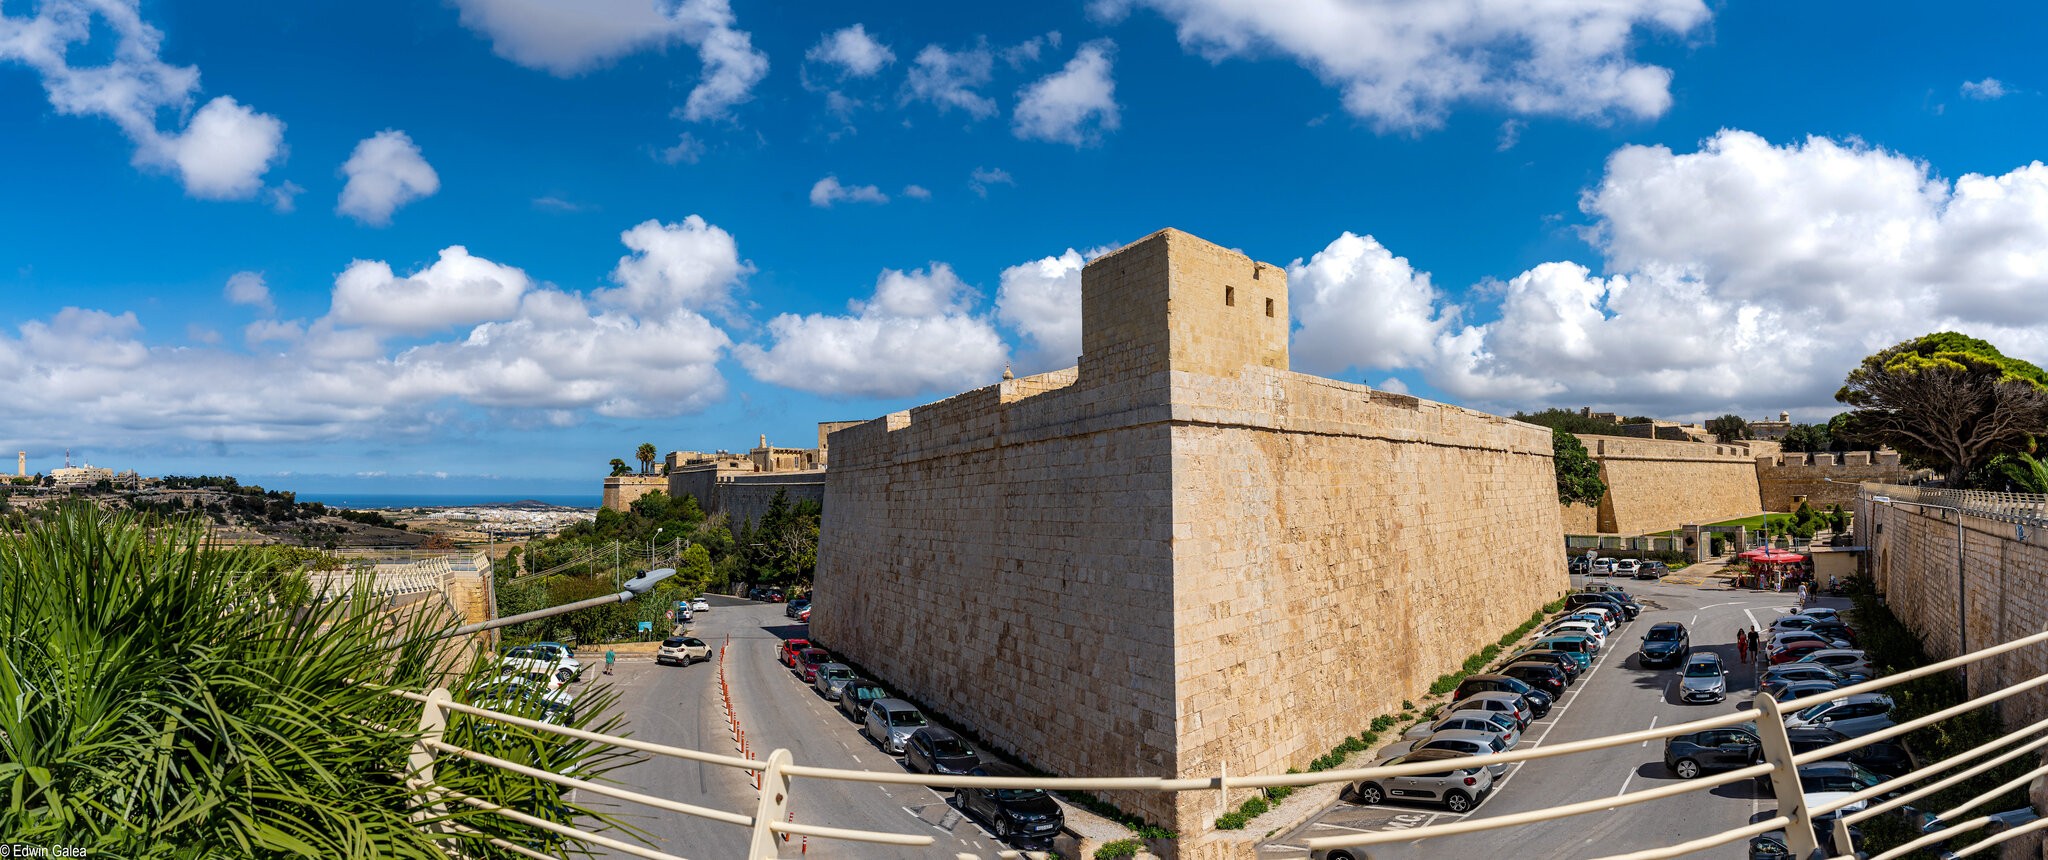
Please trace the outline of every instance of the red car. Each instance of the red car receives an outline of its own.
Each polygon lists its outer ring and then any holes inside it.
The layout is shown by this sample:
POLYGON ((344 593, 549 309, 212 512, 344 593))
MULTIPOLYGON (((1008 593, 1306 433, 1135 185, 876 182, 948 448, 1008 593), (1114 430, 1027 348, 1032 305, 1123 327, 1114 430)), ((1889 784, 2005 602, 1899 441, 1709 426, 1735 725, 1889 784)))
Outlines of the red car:
POLYGON ((831 662, 831 655, 825 649, 812 647, 805 649, 798 653, 794 667, 792 671, 807 684, 815 683, 817 670, 820 665, 831 662))
POLYGON ((787 667, 794 668, 797 656, 800 652, 811 647, 811 643, 807 639, 796 638, 786 640, 781 644, 777 660, 787 667))
POLYGON ((1810 640, 1799 640, 1787 644, 1770 652, 1770 661, 1774 665, 1796 661, 1814 651, 1832 648, 1832 643, 1810 640))

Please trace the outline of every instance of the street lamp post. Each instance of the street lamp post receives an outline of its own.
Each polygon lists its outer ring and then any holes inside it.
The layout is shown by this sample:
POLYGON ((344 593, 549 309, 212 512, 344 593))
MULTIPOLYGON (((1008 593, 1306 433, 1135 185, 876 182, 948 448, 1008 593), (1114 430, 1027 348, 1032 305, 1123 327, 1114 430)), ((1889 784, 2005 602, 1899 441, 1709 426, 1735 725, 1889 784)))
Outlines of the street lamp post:
POLYGON ((649 546, 649 563, 650 567, 655 563, 654 548, 656 540, 665 527, 658 527, 655 533, 650 537, 649 546))
MULTIPOLYGON (((1886 495, 1874 495, 1872 501, 1887 505, 1909 505, 1921 508, 1939 509, 1953 513, 1957 529, 1957 616, 1958 656, 1968 653, 1966 599, 1965 564, 1965 531, 1961 509, 1956 507, 1912 501, 1895 500, 1886 495)), ((1964 688, 1965 698, 1969 695, 1968 678, 1968 666, 1958 666, 1958 672, 1964 688)))

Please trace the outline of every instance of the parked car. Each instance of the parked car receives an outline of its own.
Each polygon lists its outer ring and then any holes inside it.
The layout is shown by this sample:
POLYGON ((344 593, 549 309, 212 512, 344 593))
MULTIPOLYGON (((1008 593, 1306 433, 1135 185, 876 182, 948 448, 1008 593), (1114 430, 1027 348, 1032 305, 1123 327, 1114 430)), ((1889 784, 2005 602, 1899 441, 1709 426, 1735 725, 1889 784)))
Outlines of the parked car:
POLYGON ((1892 717, 1894 702, 1888 695, 1874 693, 1862 693, 1815 705, 1786 717, 1785 724, 1787 729, 1817 726, 1828 728, 1849 737, 1857 737, 1891 727, 1895 722, 1892 717))
POLYGON ((1619 559, 1612 568, 1612 574, 1616 576, 1632 577, 1640 570, 1641 562, 1635 559, 1619 559))
POLYGON ((1848 648, 1850 643, 1846 640, 1835 639, 1818 633, 1804 630, 1780 631, 1773 635, 1766 646, 1767 650, 1778 650, 1792 644, 1804 642, 1818 642, 1829 648, 1848 648))
MULTIPOLYGON (((1911 758, 1903 746, 1893 740, 1874 742, 1852 750, 1831 753, 1822 761, 1845 761, 1854 763, 1872 772, 1889 778, 1905 774, 1913 769, 1911 758)), ((1848 736, 1830 729, 1818 727, 1788 729, 1787 735, 1795 755, 1835 745, 1850 740, 1848 736)), ((1751 763, 1762 763, 1761 750, 1751 763)), ((1768 776, 1761 780, 1768 785, 1768 776)))
POLYGON ((1453 692, 1453 701, 1482 692, 1505 692, 1519 694, 1528 700, 1534 719, 1541 719, 1550 711, 1554 698, 1515 678, 1499 674, 1474 674, 1466 677, 1453 692))
POLYGON ((926 726, 913 731, 905 744, 905 768, 913 772, 933 774, 964 775, 979 767, 978 755, 955 733, 940 726, 926 726))
POLYGON ((803 638, 791 638, 783 641, 778 651, 778 661, 786 667, 793 668, 798 654, 802 651, 811 647, 810 641, 803 638))
POLYGON ((785 616, 793 619, 797 617, 798 612, 810 605, 810 599, 796 599, 785 604, 785 616))
POLYGON ((1520 730, 1526 731, 1528 724, 1536 718, 1526 699, 1518 694, 1505 692, 1477 693, 1452 703, 1449 709, 1452 713, 1463 710, 1477 710, 1503 714, 1514 720, 1520 730))
POLYGON ((1644 561, 1636 572, 1634 578, 1641 580, 1659 580, 1670 573, 1669 568, 1666 562, 1652 560, 1644 561))
POLYGON ((1843 621, 1839 610, 1828 607, 1810 607, 1797 614, 1826 621, 1843 621))
POLYGON ((535 642, 530 646, 552 656, 556 660, 562 664, 570 667, 580 676, 583 667, 580 661, 575 660, 575 652, 574 648, 563 643, 551 641, 535 642))
POLYGON ((1419 741, 1439 732, 1450 731, 1467 731, 1500 734, 1509 749, 1514 749, 1521 737, 1520 725, 1514 717, 1505 713, 1471 709, 1453 710, 1432 722, 1419 724, 1404 733, 1403 738, 1419 741))
POLYGON ((1594 560, 1592 564, 1592 572, 1597 575, 1612 575, 1618 560, 1611 557, 1599 557, 1594 560))
POLYGON ((1727 689, 1727 671, 1716 653, 1707 651, 1695 651, 1687 657, 1684 665, 1680 672, 1679 699, 1681 703, 1711 703, 1725 701, 1727 689))
POLYGON ((559 667, 552 670, 540 669, 524 669, 505 667, 499 675, 482 683, 508 682, 550 693, 562 690, 574 679, 573 673, 565 667, 559 667))
MULTIPOLYGON (((1748 845, 1748 857, 1752 860, 1792 860, 1793 856, 1783 830, 1770 832, 1751 838, 1748 845)), ((1837 811, 1813 817, 1813 831, 1817 843, 1827 857, 1837 856, 1834 840, 1834 821, 1841 813, 1837 811)), ((1778 816, 1777 809, 1766 809, 1751 816, 1750 823, 1755 824, 1778 816)), ((1862 845, 1863 837, 1860 828, 1852 825, 1848 827, 1852 844, 1862 845)), ((1865 857, 1868 852, 1858 852, 1856 856, 1860 858, 1865 857)))
POLYGON ((799 652, 791 672, 807 684, 815 683, 819 666, 831 662, 831 654, 824 649, 813 647, 799 652))
POLYGON ((1586 667, 1579 662, 1578 655, 1545 649, 1531 649, 1512 656, 1511 662, 1539 662, 1557 666, 1565 673, 1568 684, 1576 681, 1586 667))
POLYGON ((1806 630, 1810 625, 1820 622, 1820 618, 1803 614, 1791 614, 1778 617, 1771 622, 1770 631, 1773 635, 1779 632, 1793 630, 1806 630))
MULTIPOLYGON (((1410 751, 1445 750, 1462 756, 1483 757, 1493 756, 1507 751, 1508 747, 1503 736, 1496 732, 1451 730, 1434 734, 1417 743, 1410 751)), ((1508 764, 1489 764, 1486 768, 1496 776, 1505 774, 1508 764)))
POLYGON ((812 683, 815 689, 828 700, 835 701, 839 699, 845 686, 856 677, 851 667, 843 663, 827 662, 818 666, 812 683))
POLYGON ((807 624, 811 618, 812 612, 812 607, 806 605, 797 615, 797 620, 801 623, 807 624))
POLYGON ((1676 622, 1662 622, 1652 626, 1642 638, 1642 645, 1638 653, 1639 665, 1646 667, 1657 665, 1677 665, 1690 650, 1689 634, 1684 625, 1676 622))
POLYGON ((1875 669, 1869 660, 1866 652, 1853 649, 1822 649, 1809 652, 1795 662, 1801 664, 1815 664, 1827 666, 1853 683, 1869 680, 1875 676, 1875 669))
POLYGON ((533 671, 553 673, 558 669, 567 670, 572 679, 580 676, 584 666, 578 660, 566 653, 567 649, 555 643, 547 643, 520 646, 510 649, 501 664, 501 670, 509 672, 513 671, 524 672, 533 671))
MULTIPOLYGON (((1885 781, 1884 777, 1850 761, 1818 761, 1797 766, 1802 789, 1810 806, 1838 800, 1844 796, 1872 788, 1885 781)), ((1756 778, 1757 789, 1767 796, 1775 796, 1775 791, 1767 773, 1756 778)), ((1868 803, 1867 799, 1847 807, 1842 811, 1851 812, 1860 810, 1868 803)))
POLYGON ((850 719, 859 722, 864 720, 868 707, 873 701, 887 697, 887 691, 878 684, 869 680, 855 678, 841 687, 837 708, 850 719))
POLYGON ((1810 652, 1836 647, 1827 642, 1810 639, 1790 642, 1768 648, 1769 661, 1774 665, 1797 661, 1810 652))
POLYGON ((867 710, 862 732, 892 755, 901 754, 910 735, 918 729, 928 725, 925 717, 910 703, 894 698, 881 698, 871 703, 867 710))
POLYGON ((1539 691, 1547 694, 1554 700, 1562 695, 1569 681, 1563 670, 1552 664, 1532 661, 1511 663, 1501 669, 1499 673, 1520 680, 1539 691))
POLYGON ((1848 679, 1826 666, 1818 664, 1793 662, 1771 666, 1766 669, 1760 679, 1760 689, 1767 694, 1771 694, 1775 687, 1797 681, 1824 681, 1832 683, 1839 687, 1848 685, 1848 679))
POLYGON ((674 663, 678 665, 687 666, 694 662, 709 660, 711 650, 706 642, 693 637, 671 637, 663 640, 656 653, 656 664, 674 663))
POLYGON ((1591 569, 1591 561, 1583 556, 1572 556, 1568 561, 1568 574, 1581 575, 1589 573, 1591 569))
POLYGON ((1597 622, 1581 621, 1560 621, 1551 624, 1538 632, 1539 637, 1547 637, 1571 635, 1579 635, 1590 639, 1596 652, 1605 645, 1605 636, 1599 628, 1597 622))
POLYGON ((1566 597, 1566 609, 1574 610, 1589 605, 1601 605, 1614 607, 1620 612, 1624 621, 1633 619, 1640 610, 1640 606, 1634 606, 1615 593, 1605 592, 1577 592, 1566 597))
POLYGON ((1822 621, 1808 627, 1806 631, 1837 640, 1851 643, 1852 647, 1856 641, 1855 631, 1847 625, 1837 621, 1822 621))
POLYGON ((690 609, 694 612, 702 612, 709 611, 711 607, 710 603, 703 597, 698 597, 693 600, 690 605, 690 609))
POLYGON ((1821 695, 1839 689, 1839 685, 1826 680, 1785 681, 1761 692, 1781 704, 1812 696, 1821 695))
POLYGON ((1576 621, 1594 624, 1603 638, 1610 636, 1621 623, 1619 616, 1603 607, 1587 607, 1555 620, 1553 624, 1569 621, 1576 621))
POLYGON ((1574 653, 1584 658, 1583 665, 1589 668, 1592 659, 1598 648, 1589 637, 1565 634, 1561 635, 1540 637, 1532 643, 1532 649, 1544 649, 1574 653))
POLYGON ((1665 766, 1680 779, 1693 779, 1708 771, 1736 769, 1753 765, 1761 754, 1761 744, 1757 734, 1745 725, 1700 731, 1666 738, 1663 759, 1665 766))
MULTIPOLYGON (((1438 773, 1382 778, 1354 783, 1348 789, 1362 804, 1377 805, 1390 798, 1439 803, 1454 813, 1466 812, 1483 800, 1493 787, 1495 781, 1489 767, 1469 767, 1438 773)), ((1419 750, 1378 761, 1376 767, 1460 758, 1462 754, 1446 750, 1419 750)), ((1322 856, 1336 860, 1364 859, 1364 854, 1351 855, 1339 850, 1322 856)))
POLYGON ((500 677, 486 680, 472 687, 469 692, 468 705, 557 725, 565 724, 574 719, 574 694, 564 689, 549 690, 520 680, 500 677))
MULTIPOLYGON (((1007 842, 1014 838, 1049 842, 1064 826, 1063 812, 1057 803, 1042 789, 1020 789, 962 788, 953 794, 953 801, 965 813, 987 823, 998 839, 1007 842)), ((976 768, 971 775, 987 775, 985 770, 976 768)))
POLYGON ((1611 583, 1600 583, 1586 588, 1588 592, 1604 595, 1612 601, 1621 605, 1625 611, 1624 620, 1633 619, 1641 610, 1641 606, 1635 597, 1629 594, 1622 586, 1611 583))

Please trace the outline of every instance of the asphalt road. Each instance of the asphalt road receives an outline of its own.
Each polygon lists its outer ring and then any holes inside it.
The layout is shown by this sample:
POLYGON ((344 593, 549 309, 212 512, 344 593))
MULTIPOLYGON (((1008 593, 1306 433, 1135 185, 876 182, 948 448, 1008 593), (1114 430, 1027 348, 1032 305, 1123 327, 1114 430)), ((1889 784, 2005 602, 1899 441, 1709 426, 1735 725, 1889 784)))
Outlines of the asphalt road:
MULTIPOLYGON (((1573 685, 1548 717, 1531 725, 1522 746, 1560 743, 1673 724, 1745 707, 1756 689, 1754 670, 1737 664, 1733 637, 1737 628, 1755 625, 1764 630, 1777 615, 1794 611, 1792 596, 1686 585, 1625 582, 1645 608, 1639 617, 1616 632, 1589 674, 1573 685), (1715 649, 1732 668, 1729 700, 1719 705, 1684 705, 1674 699, 1675 668, 1640 669, 1633 655, 1647 627, 1667 620, 1686 624, 1694 650, 1715 649)), ((1673 844, 1746 824, 1754 813, 1776 806, 1745 782, 1718 787, 1706 795, 1689 794, 1536 825, 1370 848, 1374 858, 1514 857, 1518 860, 1559 860, 1617 853, 1673 844)), ((1342 799, 1303 825, 1260 846, 1262 858, 1306 857, 1305 839, 1369 831, 1402 830, 1467 818, 1483 819, 1608 797, 1676 781, 1663 765, 1661 742, 1650 741, 1633 746, 1513 765, 1484 803, 1462 817, 1432 806, 1390 804, 1368 808, 1342 799)), ((1746 857, 1746 843, 1739 842, 1692 857, 1746 857)), ((1822 599, 1816 605, 1846 605, 1846 601, 1822 599)))
MULTIPOLYGON (((806 628, 783 617, 783 605, 713 597, 714 609, 696 614, 691 634, 724 651, 726 678, 753 756, 764 759, 776 747, 789 749, 795 761, 807 765, 875 770, 899 769, 900 763, 862 736, 857 726, 778 663, 775 654, 782 639, 803 636, 806 628)), ((786 858, 953 858, 962 852, 991 857, 1002 848, 972 820, 964 820, 940 792, 917 786, 892 786, 817 780, 796 780, 791 789, 791 811, 804 823, 902 833, 924 833, 937 837, 934 845, 920 849, 816 839, 789 841, 781 853, 786 858)), ((619 709, 629 717, 628 731, 636 739, 722 753, 735 753, 718 692, 719 662, 715 660, 686 667, 621 662, 608 680, 621 694, 619 709)), ((655 756, 610 775, 627 787, 683 802, 750 814, 759 798, 744 771, 655 756)), ((750 834, 741 827, 622 804, 656 848, 690 859, 743 856, 750 834)))

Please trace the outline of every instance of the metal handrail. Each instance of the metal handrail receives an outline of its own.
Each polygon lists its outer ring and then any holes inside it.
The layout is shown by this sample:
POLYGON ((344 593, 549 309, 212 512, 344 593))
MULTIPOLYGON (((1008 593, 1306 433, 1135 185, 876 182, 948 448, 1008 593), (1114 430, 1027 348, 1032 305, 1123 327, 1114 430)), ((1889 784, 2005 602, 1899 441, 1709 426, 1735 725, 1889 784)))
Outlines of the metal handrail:
MULTIPOLYGON (((1048 790, 1213 791, 1338 783, 1553 758, 1745 723, 1753 724, 1764 743, 1764 762, 1720 774, 1557 807, 1401 830, 1318 837, 1304 841, 1313 850, 1402 842, 1512 827, 1679 796, 1769 774, 1779 785, 1798 787, 1798 765, 1920 729, 2048 684, 2048 675, 2041 675, 1871 734, 1793 755, 1781 715, 1822 702, 1877 691, 2048 641, 2046 631, 1903 672, 1784 703, 1760 695, 1755 708, 1671 725, 1484 756, 1307 773, 1173 777, 1115 777, 945 776, 796 765, 782 749, 763 759, 728 756, 577 729, 453 702, 445 691, 388 690, 391 695, 422 704, 428 712, 421 725, 439 725, 453 712, 555 735, 759 774, 760 806, 750 815, 700 807, 549 773, 445 743, 437 735, 423 739, 416 751, 451 755, 574 788, 705 819, 751 827, 756 835, 748 857, 771 857, 774 842, 791 834, 897 846, 933 845, 932 836, 848 829, 785 819, 790 780, 797 778, 939 788, 1036 788, 1048 790)), ((1843 799, 1807 808, 1803 792, 1787 789, 1780 802, 1780 815, 1678 844, 1614 855, 1606 860, 1660 860, 1782 829, 1796 857, 1814 851, 1813 818, 1930 779, 1964 763, 2048 729, 2047 719, 1976 748, 1927 765, 1843 799)), ((1956 784, 2048 744, 2048 733, 2016 748, 1882 803, 1835 817, 1838 847, 1847 845, 1848 826, 1956 784)), ((674 857, 500 807, 432 784, 429 776, 419 790, 553 832, 656 860, 674 857)), ((1963 813, 2048 770, 2043 767, 1937 816, 1938 821, 1963 813)), ((1912 844, 1925 845, 1982 827, 1988 817, 1959 822, 1912 844)), ((2012 838, 2007 831, 1977 844, 2012 838)))

